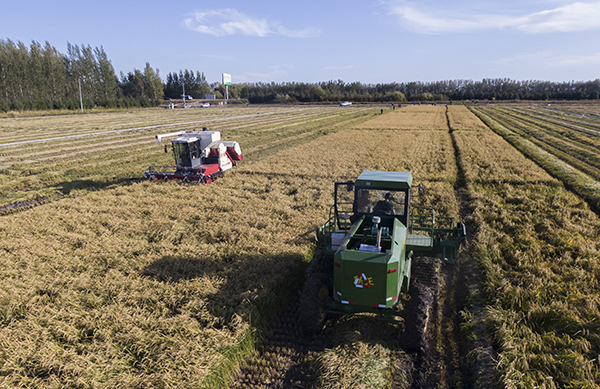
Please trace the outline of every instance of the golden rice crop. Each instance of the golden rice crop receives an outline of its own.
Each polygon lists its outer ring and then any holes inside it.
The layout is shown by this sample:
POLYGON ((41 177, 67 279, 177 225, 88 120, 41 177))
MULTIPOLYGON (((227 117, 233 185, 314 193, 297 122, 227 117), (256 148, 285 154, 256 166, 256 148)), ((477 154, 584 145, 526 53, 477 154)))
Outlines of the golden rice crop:
MULTIPOLYGON (((280 303, 287 293, 292 293, 305 257, 311 253, 315 228, 324 222, 332 202, 333 181, 353 180, 365 169, 411 171, 415 184, 424 183, 426 195, 412 199, 418 205, 434 205, 440 213, 458 217, 459 205, 455 190, 458 175, 453 144, 446 122, 445 106, 409 106, 355 125, 377 109, 336 120, 332 108, 315 115, 287 114, 289 122, 280 117, 239 120, 226 138, 244 137, 243 150, 251 150, 242 164, 209 186, 127 180, 151 164, 170 164, 170 157, 153 145, 152 130, 143 133, 76 141, 69 145, 29 147, 3 152, 3 163, 12 164, 0 176, 2 190, 30 193, 48 188, 74 194, 21 212, 0 217, 0 386, 189 387, 226 385, 227 374, 215 371, 235 368, 237 358, 250 352, 253 322, 263 306, 280 303), (100 183, 93 192, 86 189, 90 183, 100 183), (25 164, 36 161, 27 175, 25 164)), ((468 220, 475 232, 470 253, 481 265, 488 302, 487 324, 492 327, 499 353, 498 374, 506 387, 594 387, 600 380, 600 368, 595 360, 600 353, 599 219, 583 201, 479 121, 463 106, 448 106, 448 116, 473 211, 468 220)), ((380 334, 396 335, 392 326, 351 319, 340 322, 334 346, 318 356, 322 387, 345 387, 361 381, 375 385, 388 382, 396 341, 378 341, 380 334)), ((226 131, 225 122, 215 127, 226 131)))
POLYGON ((600 220, 581 199, 565 189, 561 183, 512 147, 502 138, 480 125, 465 127, 453 120, 450 114, 451 122, 474 211, 470 219, 476 231, 473 253, 482 267, 489 303, 487 321, 493 328, 499 351, 498 372, 505 387, 596 387, 600 379, 600 368, 595 361, 600 350, 599 321, 600 286, 598 282, 600 253, 600 247, 597 243, 600 226, 600 220))
MULTIPOLYGON (((3 386, 61 386, 74 384, 101 387, 166 386, 195 387, 226 361, 227 352, 248 336, 252 316, 257 307, 278 299, 272 294, 287 284, 312 247, 314 229, 325 221, 332 198, 332 182, 356 178, 364 169, 409 170, 430 188, 423 202, 442 202, 442 207, 456 214, 458 206, 451 190, 455 173, 452 150, 448 134, 347 129, 254 161, 250 157, 239 167, 211 185, 185 185, 177 183, 128 182, 81 196, 69 197, 0 218, 0 253, 0 310, 3 386), (433 179, 442 166, 442 180, 433 179), (414 149, 424 157, 415 159, 414 149)), ((138 145, 122 151, 131 155, 138 145)), ((100 165, 112 166, 107 162, 98 161, 100 165)))
POLYGON ((445 113, 446 109, 443 105, 438 106, 432 105, 408 105, 394 110, 367 122, 361 124, 356 128, 369 129, 387 129, 410 130, 425 130, 429 131, 436 130, 448 131, 448 127, 445 113))

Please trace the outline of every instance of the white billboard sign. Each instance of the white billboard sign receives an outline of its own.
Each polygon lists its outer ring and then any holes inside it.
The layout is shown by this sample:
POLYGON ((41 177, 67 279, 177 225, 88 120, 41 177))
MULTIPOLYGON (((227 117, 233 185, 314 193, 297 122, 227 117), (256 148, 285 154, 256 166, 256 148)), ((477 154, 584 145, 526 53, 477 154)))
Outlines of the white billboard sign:
POLYGON ((223 73, 222 72, 223 85, 231 85, 231 74, 223 73))

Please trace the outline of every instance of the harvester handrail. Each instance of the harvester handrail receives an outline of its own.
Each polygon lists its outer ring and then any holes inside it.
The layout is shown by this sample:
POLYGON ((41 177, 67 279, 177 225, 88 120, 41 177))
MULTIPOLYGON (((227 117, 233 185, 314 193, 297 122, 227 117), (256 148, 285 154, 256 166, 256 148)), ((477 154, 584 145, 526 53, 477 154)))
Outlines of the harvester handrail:
POLYGON ((414 231, 425 231, 429 232, 432 237, 434 236, 435 224, 435 212, 433 208, 429 207, 415 206, 411 206, 409 227, 409 233, 412 233, 414 231), (425 214, 425 211, 430 211, 432 215, 425 214))
POLYGON ((415 206, 411 209, 409 232, 418 231, 426 231, 430 233, 430 236, 445 236, 445 239, 452 239, 447 235, 454 234, 456 230, 456 225, 454 217, 436 217, 434 209, 429 207, 415 206), (422 213, 422 211, 430 211, 431 215, 422 213))

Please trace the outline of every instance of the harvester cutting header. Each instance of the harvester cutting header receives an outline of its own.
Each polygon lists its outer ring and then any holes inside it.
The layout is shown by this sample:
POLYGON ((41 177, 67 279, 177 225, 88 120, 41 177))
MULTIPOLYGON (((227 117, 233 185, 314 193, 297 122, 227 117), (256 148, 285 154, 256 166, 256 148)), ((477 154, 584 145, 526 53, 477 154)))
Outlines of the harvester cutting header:
MULTIPOLYGON (((155 136, 157 144, 161 147, 163 138, 176 136, 177 138, 170 140, 176 167, 162 167, 162 170, 156 170, 151 166, 144 172, 144 176, 151 180, 162 180, 179 179, 186 182, 210 183, 216 178, 222 176, 223 172, 237 165, 242 159, 242 152, 238 142, 221 140, 219 131, 208 131, 206 127, 201 131, 187 130, 155 136)), ((166 153, 168 147, 164 145, 166 153)))

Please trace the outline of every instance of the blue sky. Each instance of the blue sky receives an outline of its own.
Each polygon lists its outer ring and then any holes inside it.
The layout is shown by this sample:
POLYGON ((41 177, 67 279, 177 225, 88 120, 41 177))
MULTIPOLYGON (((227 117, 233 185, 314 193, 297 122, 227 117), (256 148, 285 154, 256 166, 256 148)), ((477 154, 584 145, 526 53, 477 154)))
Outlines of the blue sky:
POLYGON ((341 79, 346 82, 379 83, 458 79, 509 78, 517 80, 582 81, 600 79, 600 1, 543 0, 453 1, 414 0, 278 1, 216 1, 194 0, 171 2, 150 0, 54 1, 29 0, 13 1, 3 0, 0 9, 0 38, 21 41, 28 45, 34 40, 43 44, 47 41, 64 54, 67 43, 97 47, 103 46, 117 73, 144 68, 146 61, 162 75, 183 69, 200 70, 210 82, 220 81, 223 72, 232 74, 232 82, 315 82, 341 79))

